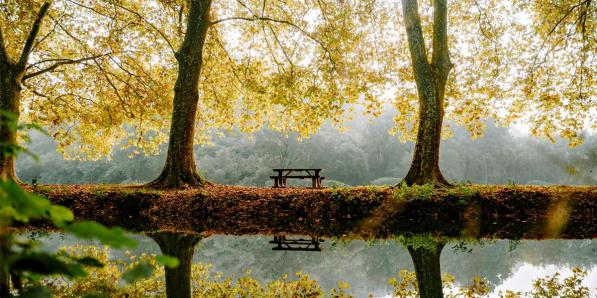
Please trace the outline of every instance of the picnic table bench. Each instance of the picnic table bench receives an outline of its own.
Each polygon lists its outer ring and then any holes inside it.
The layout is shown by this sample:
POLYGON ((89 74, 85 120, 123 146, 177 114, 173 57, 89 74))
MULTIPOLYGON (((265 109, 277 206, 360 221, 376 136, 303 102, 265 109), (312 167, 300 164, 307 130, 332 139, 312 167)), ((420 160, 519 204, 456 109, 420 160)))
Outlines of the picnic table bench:
POLYGON ((274 169, 272 170, 278 174, 274 176, 270 176, 271 179, 274 179, 274 188, 282 188, 286 187, 288 178, 292 178, 303 179, 308 178, 312 179, 312 188, 321 188, 322 184, 321 181, 326 178, 319 175, 322 169, 274 169))
POLYGON ((324 242, 324 240, 317 236, 313 237, 310 239, 305 239, 301 238, 297 239, 287 239, 285 235, 278 235, 274 236, 274 240, 269 242, 277 245, 271 249, 274 250, 283 250, 306 251, 321 251, 320 244, 322 242, 324 242))

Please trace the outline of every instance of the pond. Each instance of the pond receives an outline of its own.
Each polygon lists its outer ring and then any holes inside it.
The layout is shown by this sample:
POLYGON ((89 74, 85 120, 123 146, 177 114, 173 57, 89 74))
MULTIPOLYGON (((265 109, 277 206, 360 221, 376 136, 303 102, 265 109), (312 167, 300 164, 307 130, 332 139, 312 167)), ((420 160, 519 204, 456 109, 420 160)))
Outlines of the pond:
MULTIPOLYGON (((278 245, 272 242, 273 236, 250 235, 246 236, 233 236, 215 235, 201 239, 195 249, 193 263, 211 264, 210 273, 221 272, 223 277, 230 277, 235 280, 246 275, 249 269, 251 277, 263 284, 287 275, 291 279, 296 279, 296 272, 306 273, 326 292, 338 287, 338 282, 345 282, 351 286, 345 291, 357 297, 391 297, 393 288, 387 280, 397 277, 403 268, 414 272, 413 259, 404 245, 405 240, 382 240, 368 241, 358 240, 324 239, 319 245, 322 251, 271 250, 278 245)), ((441 272, 452 274, 456 288, 470 284, 476 275, 486 279, 490 297, 497 297, 499 291, 509 290, 525 292, 532 290, 533 280, 559 273, 561 279, 571 276, 573 268, 580 268, 587 273, 582 285, 589 289, 591 297, 597 297, 597 239, 562 240, 558 239, 542 240, 511 240, 489 239, 473 240, 443 239, 445 244, 441 250, 441 272)), ((52 250, 76 244, 87 244, 60 234, 50 234, 40 238, 45 248, 52 250)), ((132 254, 139 255, 143 253, 160 254, 159 246, 149 237, 137 235, 140 246, 132 254)), ((123 251, 113 250, 110 254, 112 259, 127 259, 123 251)), ((311 237, 287 236, 287 240, 301 238, 310 240, 311 237)))

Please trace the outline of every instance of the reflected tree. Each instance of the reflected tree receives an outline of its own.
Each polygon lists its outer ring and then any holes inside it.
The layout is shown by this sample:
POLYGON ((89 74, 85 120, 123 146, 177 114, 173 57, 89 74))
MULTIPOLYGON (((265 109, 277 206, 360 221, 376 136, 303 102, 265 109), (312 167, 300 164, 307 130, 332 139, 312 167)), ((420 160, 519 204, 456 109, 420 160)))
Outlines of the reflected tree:
POLYGON ((423 239, 427 240, 422 243, 417 241, 402 241, 403 244, 408 250, 413 262, 416 274, 420 298, 432 298, 443 297, 440 261, 440 255, 445 244, 444 240, 424 237, 423 239))
POLYGON ((167 297, 173 297, 182 298, 191 297, 191 265, 195 247, 202 238, 201 234, 193 233, 186 233, 166 231, 150 233, 147 235, 154 240, 159 246, 162 254, 176 257, 179 261, 179 266, 175 268, 171 268, 165 267, 166 289, 167 297))

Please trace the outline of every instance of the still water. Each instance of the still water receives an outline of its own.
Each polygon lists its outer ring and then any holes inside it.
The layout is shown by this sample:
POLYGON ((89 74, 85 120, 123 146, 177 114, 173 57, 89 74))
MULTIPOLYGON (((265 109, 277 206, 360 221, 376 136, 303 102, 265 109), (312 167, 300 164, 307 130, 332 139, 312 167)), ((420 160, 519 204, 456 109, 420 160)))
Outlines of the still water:
MULTIPOLYGON (((293 278, 295 272, 308 273, 326 291, 337 286, 339 281, 350 283, 350 292, 356 297, 367 297, 370 293, 375 297, 390 297, 391 291, 388 279, 396 276, 401 269, 414 270, 412 260, 406 248, 396 241, 390 240, 381 240, 370 242, 356 240, 352 241, 336 241, 328 239, 321 243, 321 251, 281 251, 271 250, 277 245, 269 243, 274 237, 264 236, 210 236, 202 240, 195 249, 194 262, 208 263, 213 265, 212 272, 222 272, 224 276, 236 278, 244 276, 247 270, 251 270, 251 276, 261 282, 265 282, 280 278, 284 273, 293 278)), ((588 275, 584 280, 584 286, 589 287, 591 297, 597 297, 597 239, 586 239, 582 240, 483 240, 473 243, 454 241, 447 243, 441 254, 441 271, 449 273, 455 277, 457 285, 468 284, 475 275, 488 279, 493 298, 499 290, 530 291, 534 279, 559 272, 563 279, 571 274, 571 268, 577 266, 587 271, 588 275)), ((41 239, 43 246, 51 250, 67 245, 82 243, 67 236, 52 234, 41 239)), ((158 246, 152 239, 142 236, 136 236, 141 244, 135 253, 160 253, 158 246)), ((120 258, 124 255, 123 251, 114 250, 111 254, 114 258, 120 258)))

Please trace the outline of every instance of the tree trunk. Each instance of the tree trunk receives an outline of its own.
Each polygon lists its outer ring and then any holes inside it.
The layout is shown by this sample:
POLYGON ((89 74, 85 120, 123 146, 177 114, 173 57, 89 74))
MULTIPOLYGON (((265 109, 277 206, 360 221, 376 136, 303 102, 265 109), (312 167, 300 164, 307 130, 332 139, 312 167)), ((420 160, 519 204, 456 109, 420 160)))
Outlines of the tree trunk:
MULTIPOLYGON (((441 172, 439 165, 439 156, 440 148, 442 123, 444 111, 443 106, 443 99, 436 96, 427 99, 420 95, 419 116, 418 129, 416 143, 412 162, 409 170, 404 180, 409 186, 414 184, 421 185, 428 183, 435 183, 445 185, 449 184, 441 172)), ((435 86, 429 86, 428 88, 435 88, 435 86)))
POLYGON ((411 166, 404 180, 408 185, 434 183, 445 185, 450 185, 443 176, 439 166, 439 157, 442 125, 444 113, 444 96, 447 77, 452 66, 449 57, 447 39, 447 5, 446 0, 434 0, 433 48, 432 61, 428 61, 418 8, 417 0, 402 0, 403 14, 409 45, 413 69, 419 97, 419 116, 417 137, 411 166))
POLYGON ((11 237, 10 230, 8 225, 2 224, 0 227, 0 298, 10 297, 10 268, 7 263, 7 259, 10 255, 10 247, 9 240, 11 237))
POLYGON ((169 298, 189 298, 192 296, 191 281, 191 265, 195 247, 201 239, 200 234, 186 233, 164 232, 156 232, 148 235, 158 243, 162 254, 177 257, 180 263, 178 267, 174 268, 165 267, 166 289, 166 296, 169 298))
POLYGON ((0 179, 4 180, 9 179, 20 182, 16 176, 15 165, 15 159, 17 140, 17 134, 14 126, 18 123, 20 110, 21 82, 25 73, 26 68, 32 50, 43 20, 50 6, 50 2, 45 2, 41 7, 33 23, 24 45, 20 56, 17 61, 12 61, 9 57, 6 50, 3 34, 0 27, 0 109, 12 114, 13 119, 8 119, 4 115, 0 117, 0 143, 9 150, 0 150, 0 179))
POLYGON ((0 66, 0 72, 1 76, 0 83, 0 109, 11 114, 16 118, 11 119, 4 115, 0 115, 0 143, 4 149, 0 153, 0 179, 5 180, 9 179, 20 182, 16 174, 15 165, 15 159, 16 153, 14 149, 17 144, 17 133, 14 126, 19 120, 20 107, 21 86, 20 82, 23 72, 17 70, 14 65, 6 64, 0 66))
POLYGON ((199 174, 196 168, 193 149, 195 121, 199 96, 198 86, 202 63, 202 56, 203 48, 210 22, 209 13, 211 0, 189 0, 190 6, 185 37, 183 42, 176 55, 178 63, 178 75, 174 91, 173 110, 166 162, 162 172, 158 178, 148 185, 155 187, 168 188, 175 188, 187 186, 201 186, 206 182, 199 174))
POLYGON ((414 264, 417 280, 419 292, 419 296, 422 298, 439 298, 443 297, 440 262, 440 257, 444 244, 436 243, 434 248, 430 249, 421 247, 415 248, 408 246, 407 248, 410 254, 414 264))

